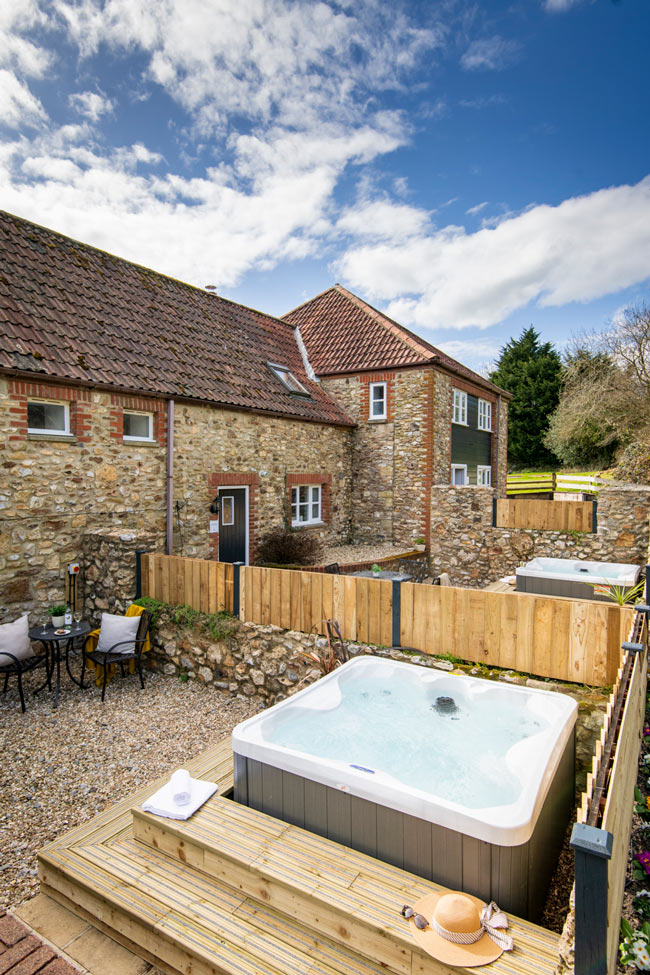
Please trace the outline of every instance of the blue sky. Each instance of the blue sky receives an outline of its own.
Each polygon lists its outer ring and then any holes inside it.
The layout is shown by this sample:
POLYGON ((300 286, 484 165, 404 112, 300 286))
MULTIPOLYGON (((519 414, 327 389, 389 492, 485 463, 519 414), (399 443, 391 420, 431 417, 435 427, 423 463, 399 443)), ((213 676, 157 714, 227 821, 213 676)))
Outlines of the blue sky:
POLYGON ((391 1, 297 2, 262 0, 4 0, 0 14, 0 207, 197 285, 215 284, 223 296, 280 315, 338 281, 461 360, 482 370, 506 341, 531 323, 558 347, 580 330, 601 329, 623 306, 648 299, 650 270, 650 5, 647 0, 391 1))

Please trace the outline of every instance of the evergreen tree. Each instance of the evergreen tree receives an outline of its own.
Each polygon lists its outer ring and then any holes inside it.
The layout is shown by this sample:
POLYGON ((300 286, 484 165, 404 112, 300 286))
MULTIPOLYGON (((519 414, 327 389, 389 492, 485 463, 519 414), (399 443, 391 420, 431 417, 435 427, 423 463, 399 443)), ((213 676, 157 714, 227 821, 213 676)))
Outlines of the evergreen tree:
POLYGON ((557 459, 543 443, 550 417, 557 406, 561 387, 562 367, 560 356, 551 343, 540 343, 537 331, 531 326, 523 331, 520 338, 511 340, 502 349, 494 370, 489 377, 491 381, 513 394, 509 409, 509 425, 508 454, 509 462, 515 465, 537 467, 556 463, 557 459))

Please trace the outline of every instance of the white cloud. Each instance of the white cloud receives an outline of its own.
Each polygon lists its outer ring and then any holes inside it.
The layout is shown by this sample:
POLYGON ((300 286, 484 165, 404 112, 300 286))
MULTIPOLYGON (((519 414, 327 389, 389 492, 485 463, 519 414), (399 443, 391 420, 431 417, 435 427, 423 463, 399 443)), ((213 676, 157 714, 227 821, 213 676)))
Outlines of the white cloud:
POLYGON ((466 70, 502 70, 515 60, 519 52, 519 45, 514 41, 496 35, 489 38, 480 39, 472 42, 461 58, 461 66, 466 70))
POLYGON ((542 306, 559 306, 569 302, 587 302, 643 281, 650 277, 650 176, 637 184, 614 187, 564 201, 559 206, 537 205, 518 215, 509 215, 496 226, 468 234, 463 227, 450 225, 430 235, 416 234, 409 241, 387 242, 350 247, 337 264, 339 278, 376 301, 388 302, 387 313, 407 325, 426 327, 488 327, 533 301, 542 306))
POLYGON ((485 201, 465 210, 466 214, 474 216, 481 212, 485 207, 489 205, 489 201, 485 201))
POLYGON ((543 5, 542 3, 543 8, 550 12, 563 12, 583 1, 584 0, 544 0, 543 5))
POLYGON ((115 107, 114 102, 102 93, 87 91, 76 93, 69 96, 69 104, 84 117, 93 122, 97 122, 102 115, 112 113, 115 107))
POLYGON ((11 71, 2 69, 0 73, 0 123, 10 128, 39 125, 45 119, 46 114, 39 100, 32 94, 27 85, 20 81, 11 71))
POLYGON ((51 62, 51 55, 47 50, 24 37, 23 33, 38 27, 43 27, 48 21, 48 16, 42 9, 38 0, 4 0, 0 6, 0 67, 9 67, 29 77, 41 78, 51 62))
POLYGON ((362 239, 367 238, 378 240, 401 240, 426 231, 429 223, 429 217, 426 212, 418 208, 405 205, 399 205, 386 200, 364 201, 344 211, 336 224, 338 230, 362 239))
MULTIPOLYGON (((34 43, 33 27, 38 26, 53 52, 65 44, 80 57, 82 76, 93 84, 68 94, 69 104, 84 122, 26 134, 23 123, 43 119, 43 109, 20 77, 13 74, 5 91, 5 120, 23 121, 20 137, 0 149, 0 205, 46 225, 188 280, 234 286, 246 271, 317 252, 323 238, 331 239, 338 207, 333 194, 349 166, 365 166, 409 141, 412 129, 399 111, 381 111, 379 94, 386 90, 406 90, 410 68, 441 45, 442 29, 413 25, 400 10, 371 0, 336 4, 279 0, 164 0, 148 6, 127 0, 6 0, 14 12, 0 21, 15 38, 12 71, 22 57, 23 73, 31 55, 33 72, 48 70, 58 82, 56 61, 34 43), (109 111, 119 119, 125 98, 134 115, 140 100, 155 94, 169 97, 176 105, 171 138, 109 147, 98 127, 109 111), (113 62, 131 68, 136 54, 142 74, 127 95, 108 85, 101 73, 107 52, 113 62), (161 163, 176 150, 191 170, 162 171, 161 163)), ((426 217, 405 205, 399 215, 405 237, 424 231, 426 217)), ((375 225, 382 223, 381 208, 374 208, 375 225)))

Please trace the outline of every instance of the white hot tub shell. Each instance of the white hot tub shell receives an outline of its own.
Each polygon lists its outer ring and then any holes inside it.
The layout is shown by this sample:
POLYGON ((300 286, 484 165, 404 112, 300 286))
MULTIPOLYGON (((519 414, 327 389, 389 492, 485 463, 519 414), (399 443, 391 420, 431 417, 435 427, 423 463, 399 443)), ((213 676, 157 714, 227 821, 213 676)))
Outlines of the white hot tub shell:
POLYGON ((237 726, 232 733, 235 768, 235 800, 443 884, 499 903, 502 908, 533 919, 540 911, 568 819, 574 792, 574 729, 578 706, 564 694, 498 683, 372 657, 357 658, 301 692, 237 726))

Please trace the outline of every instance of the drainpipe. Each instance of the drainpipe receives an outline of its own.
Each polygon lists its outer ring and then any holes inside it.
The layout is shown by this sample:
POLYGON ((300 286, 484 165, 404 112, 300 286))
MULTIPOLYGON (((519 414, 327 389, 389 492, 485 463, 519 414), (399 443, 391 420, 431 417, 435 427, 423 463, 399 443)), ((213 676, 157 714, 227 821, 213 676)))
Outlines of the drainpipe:
POLYGON ((167 423, 167 451, 166 474, 166 555, 173 555, 173 506, 174 484, 173 462, 174 452, 174 399, 168 400, 167 423))

